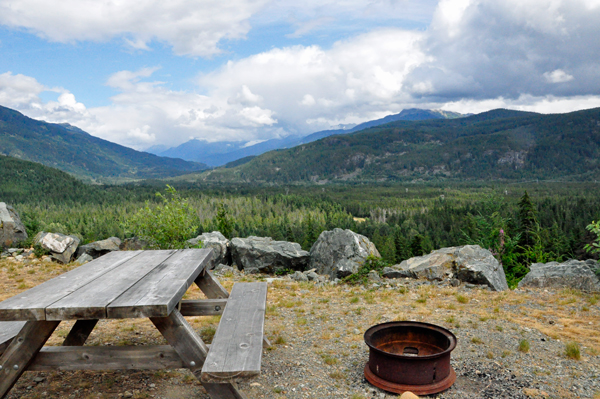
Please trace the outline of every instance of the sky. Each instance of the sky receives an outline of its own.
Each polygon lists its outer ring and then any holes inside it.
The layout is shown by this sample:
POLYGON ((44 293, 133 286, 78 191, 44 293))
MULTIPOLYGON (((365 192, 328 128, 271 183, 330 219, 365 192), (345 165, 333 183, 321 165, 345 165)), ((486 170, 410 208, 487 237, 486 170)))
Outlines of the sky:
POLYGON ((472 114, 500 107, 555 114, 600 106, 600 0, 208 0, 0 0, 0 105, 18 110, 29 117, 55 123, 67 122, 101 138, 140 150, 158 145, 172 147, 190 140, 255 142, 292 135, 302 135, 347 124, 355 124, 393 114, 407 108, 440 109, 472 114))

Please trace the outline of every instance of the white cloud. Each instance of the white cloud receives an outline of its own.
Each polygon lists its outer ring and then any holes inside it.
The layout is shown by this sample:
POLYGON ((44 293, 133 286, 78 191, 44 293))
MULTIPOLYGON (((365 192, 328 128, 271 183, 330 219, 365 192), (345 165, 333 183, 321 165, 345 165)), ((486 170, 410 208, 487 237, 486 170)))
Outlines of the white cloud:
POLYGON ((208 56, 221 52, 218 46, 221 39, 235 39, 244 38, 250 27, 248 19, 266 4, 269 0, 229 0, 225 2, 218 0, 130 0, 118 1, 72 0, 51 1, 43 0, 0 0, 0 24, 13 28, 24 28, 42 37, 55 42, 98 41, 106 41, 116 37, 122 38, 127 46, 136 49, 148 50, 149 43, 153 40, 169 43, 177 55, 208 56))
POLYGON ((574 79, 575 78, 571 75, 560 69, 558 69, 551 72, 545 72, 543 75, 547 82, 550 83, 562 83, 570 81, 574 79))

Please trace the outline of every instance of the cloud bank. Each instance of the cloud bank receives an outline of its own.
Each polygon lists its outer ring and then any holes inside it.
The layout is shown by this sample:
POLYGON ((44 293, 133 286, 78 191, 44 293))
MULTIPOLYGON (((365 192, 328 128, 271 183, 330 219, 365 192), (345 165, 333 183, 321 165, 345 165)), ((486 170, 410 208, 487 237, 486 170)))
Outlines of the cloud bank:
MULTIPOLYGON (((306 134, 341 124, 363 122, 411 107, 440 108, 462 112, 477 112, 500 107, 547 112, 563 112, 600 106, 600 9, 600 0, 593 0, 443 0, 438 3, 427 30, 379 28, 337 42, 327 49, 313 44, 278 48, 229 62, 216 70, 196 77, 197 91, 173 91, 151 77, 157 68, 115 72, 106 82, 119 92, 107 107, 87 108, 65 89, 47 87, 33 78, 8 72, 0 75, 0 104, 19 109, 33 117, 59 122, 67 121, 101 137, 137 148, 144 148, 154 144, 177 145, 193 137, 210 141, 231 140, 261 140, 293 134, 306 134), (58 100, 45 103, 38 96, 47 89, 57 92, 58 100)), ((144 36, 144 24, 135 22, 136 30, 130 29, 131 40, 141 40, 142 45, 153 39, 169 41, 177 54, 202 55, 217 52, 219 38, 245 34, 248 16, 265 4, 260 2, 245 2, 242 10, 227 17, 232 27, 212 30, 217 33, 200 48, 183 39, 216 25, 202 22, 187 35, 159 31, 153 36, 144 36)), ((68 34, 58 32, 28 16, 32 30, 53 40, 73 40, 68 34)), ((294 34, 299 35, 327 24, 328 11, 324 14, 306 12, 303 21, 315 17, 314 24, 298 24, 294 34)), ((168 7, 172 15, 185 8, 183 1, 176 1, 168 7)), ((202 2, 209 9, 215 8, 217 15, 230 15, 212 2, 202 2)), ((0 21, 7 25, 6 5, 0 1, 0 21)), ((385 2, 378 2, 374 10, 385 9, 385 2)), ((11 21, 21 14, 11 10, 11 21)), ((29 26, 19 19, 14 26, 29 26)), ((328 2, 323 5, 330 11, 334 5, 328 2)), ((190 12, 181 19, 195 18, 190 12)), ((260 17, 269 19, 268 9, 260 17)), ((350 6, 358 7, 358 2, 349 1, 350 6)), ((154 2, 143 1, 147 7, 154 2)))

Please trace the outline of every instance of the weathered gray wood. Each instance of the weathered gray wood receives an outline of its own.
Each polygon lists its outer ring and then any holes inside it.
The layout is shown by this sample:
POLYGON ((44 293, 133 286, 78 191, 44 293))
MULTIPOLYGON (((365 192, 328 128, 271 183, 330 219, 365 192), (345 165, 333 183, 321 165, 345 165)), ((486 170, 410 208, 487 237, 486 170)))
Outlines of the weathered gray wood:
POLYGON ((95 279, 90 283, 46 307, 46 320, 87 319, 107 319, 106 307, 123 293, 164 261, 175 253, 171 250, 159 250, 157 251, 143 251, 135 257, 95 279))
POLYGON ((158 317, 167 317, 176 306, 178 302, 212 258, 212 249, 189 249, 178 251, 159 265, 107 306, 107 318, 158 317))
POLYGON ((18 321, 16 322, 0 322, 0 356, 4 352, 10 343, 13 339, 21 330, 26 323, 25 321, 18 321))
POLYGON ((229 294, 227 290, 220 284, 211 271, 205 270, 205 272, 200 275, 195 282, 202 292, 210 299, 221 299, 228 298, 229 294))
POLYGON ((32 371, 53 371, 60 370, 64 371, 83 370, 103 371, 120 370, 143 370, 178 369, 186 367, 177 352, 169 345, 159 346, 127 346, 121 347, 117 346, 103 347, 99 346, 69 347, 44 347, 37 355, 27 370, 32 371))
POLYGON ((238 283, 234 285, 215 335, 201 374, 201 381, 215 383, 231 382, 241 378, 251 377, 260 374, 266 305, 267 283, 238 283))
POLYGON ((246 395, 239 391, 236 382, 224 384, 208 383, 202 383, 203 387, 204 387, 211 398, 216 399, 247 399, 246 395))
POLYGON ((83 346, 91 333, 98 322, 98 319, 93 319, 89 320, 78 320, 74 325, 64 341, 62 345, 65 346, 83 346))
POLYGON ((180 313, 184 316, 199 316, 218 315, 222 314, 227 304, 227 299, 204 299, 200 300, 187 300, 181 301, 180 313))
POLYGON ((6 321, 23 320, 46 320, 45 308, 60 299, 89 284, 93 281, 131 259, 139 255, 142 251, 129 251, 125 252, 112 252, 59 276, 14 296, 0 303, 0 320, 6 321))
POLYGON ((179 311, 175 308, 170 315, 166 317, 150 318, 151 321, 180 356, 184 362, 186 367, 199 377, 202 366, 208 352, 207 346, 198 336, 194 330, 183 317, 179 311))
POLYGON ((28 321, 25 325, 13 340, 0 358, 0 394, 0 398, 4 398, 8 392, 21 375, 28 367, 40 349, 45 343, 59 324, 59 321, 28 321))

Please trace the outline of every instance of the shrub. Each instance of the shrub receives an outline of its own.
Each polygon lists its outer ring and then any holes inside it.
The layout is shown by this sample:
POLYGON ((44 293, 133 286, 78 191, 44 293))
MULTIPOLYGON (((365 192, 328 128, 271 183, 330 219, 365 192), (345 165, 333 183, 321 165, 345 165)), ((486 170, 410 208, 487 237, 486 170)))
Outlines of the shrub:
POLYGON ((530 348, 530 343, 526 340, 524 339, 520 341, 518 350, 521 352, 525 353, 529 352, 530 348))
POLYGON ((153 247, 164 249, 175 249, 184 248, 186 240, 190 238, 197 232, 199 223, 197 216, 189 205, 187 199, 183 199, 172 186, 167 185, 166 192, 166 196, 156 192, 156 195, 162 199, 162 204, 152 207, 147 200, 144 208, 140 209, 130 218, 126 222, 126 230, 143 239, 148 241, 153 247))
POLYGON ((384 268, 390 265, 383 260, 372 255, 369 255, 366 259, 364 263, 355 274, 352 274, 344 278, 343 281, 352 284, 366 284, 368 280, 367 276, 371 270, 377 271, 381 275, 384 268))
POLYGON ((565 345, 565 354, 568 358, 576 360, 580 360, 581 357, 579 345, 577 342, 570 342, 565 345))

